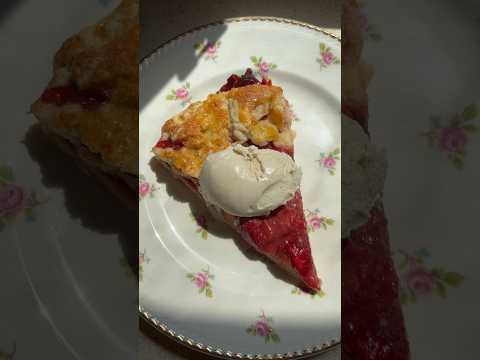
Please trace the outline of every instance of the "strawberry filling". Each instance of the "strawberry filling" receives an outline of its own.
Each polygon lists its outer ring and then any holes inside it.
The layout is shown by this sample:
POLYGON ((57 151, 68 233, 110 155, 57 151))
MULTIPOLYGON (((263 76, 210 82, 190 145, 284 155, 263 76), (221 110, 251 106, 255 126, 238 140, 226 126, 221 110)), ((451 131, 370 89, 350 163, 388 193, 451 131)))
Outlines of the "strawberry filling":
POLYGON ((61 106, 68 104, 78 104, 87 110, 92 110, 107 102, 110 98, 107 91, 94 88, 84 90, 80 90, 71 85, 69 86, 64 86, 48 88, 45 90, 41 96, 41 101, 45 103, 61 106))
MULTIPOLYGON (((398 279, 391 256, 387 223, 382 205, 373 208, 368 222, 351 233, 350 237, 342 239, 342 354, 346 359, 373 360, 410 360, 410 353, 398 291, 398 279)), ((342 103, 342 112, 361 125, 368 134, 368 106, 351 106, 342 103)))
POLYGON ((370 219, 366 224, 352 232, 350 237, 342 240, 342 351, 352 359, 404 360, 409 359, 409 349, 398 293, 398 279, 390 253, 387 224, 383 209, 376 207, 372 210, 370 219))
POLYGON ((257 84, 268 85, 272 85, 271 80, 267 79, 258 80, 253 73, 252 69, 248 68, 243 75, 239 76, 235 74, 232 75, 228 78, 226 83, 220 88, 219 92, 225 92, 235 88, 251 85, 257 84))
POLYGON ((272 255, 288 268, 292 268, 297 272, 308 287, 315 290, 320 290, 321 284, 316 272, 312 257, 304 215, 302 197, 299 190, 294 197, 283 206, 279 207, 267 216, 248 218, 240 218, 240 225, 241 229, 251 241, 254 247, 260 250, 260 252, 272 255))
MULTIPOLYGON (((319 292, 321 285, 313 261, 304 214, 302 197, 299 190, 294 197, 284 205, 278 208, 267 216, 248 218, 240 218, 240 224, 241 230, 258 250, 263 253, 271 256, 289 269, 294 269, 309 288, 319 292)), ((272 85, 271 80, 264 79, 258 80, 249 67, 242 76, 232 75, 228 78, 227 83, 221 87, 220 92, 228 91, 234 88, 255 84, 272 85)), ((294 148, 275 146, 272 142, 263 147, 285 153, 294 158, 294 148)), ((249 142, 245 145, 254 145, 249 142)))
POLYGON ((183 145, 182 143, 177 141, 178 142, 173 141, 166 139, 168 140, 162 140, 158 141, 155 147, 164 149, 166 148, 170 148, 176 150, 177 150, 184 146, 183 145))
MULTIPOLYGON (((256 249, 272 258, 286 268, 297 273, 309 290, 320 291, 321 283, 317 275, 310 248, 306 223, 304 215, 302 197, 299 190, 294 197, 284 205, 279 207, 267 216, 247 218, 239 218, 241 231, 256 249)), ((271 80, 258 81, 250 68, 242 76, 232 75, 228 78, 227 83, 222 86, 219 92, 228 91, 234 88, 260 83, 266 85, 271 85, 271 80)), ((161 148, 169 148, 177 150, 184 145, 180 142, 176 142, 169 140, 160 140, 154 147, 161 148)), ((293 148, 275 146, 271 143, 262 148, 266 148, 285 153, 293 158, 293 148)), ((189 180, 183 179, 186 184, 194 191, 198 191, 197 185, 189 180)))

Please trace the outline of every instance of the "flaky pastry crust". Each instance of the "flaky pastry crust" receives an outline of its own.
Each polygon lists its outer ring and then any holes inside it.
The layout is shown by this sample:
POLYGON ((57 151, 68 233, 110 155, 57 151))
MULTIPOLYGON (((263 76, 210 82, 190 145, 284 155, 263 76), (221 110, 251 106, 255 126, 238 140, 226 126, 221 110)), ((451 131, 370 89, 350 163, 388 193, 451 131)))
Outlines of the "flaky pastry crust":
POLYGON ((193 103, 187 109, 170 119, 163 125, 161 140, 153 150, 157 157, 167 162, 182 174, 192 178, 197 178, 205 160, 210 153, 220 151, 235 143, 251 143, 261 147, 271 143, 288 148, 293 147, 294 133, 290 128, 292 119, 291 113, 288 103, 283 96, 283 91, 280 87, 256 84, 233 89, 229 91, 210 95, 205 101, 193 103))
POLYGON ((138 49, 139 39, 138 0, 123 0, 121 4, 109 15, 96 24, 84 29, 64 42, 54 59, 53 77, 46 88, 72 87, 78 91, 93 89, 104 91, 109 99, 97 107, 86 109, 77 104, 59 104, 44 102, 41 97, 31 106, 31 111, 48 131, 76 144, 81 144, 100 157, 107 167, 131 174, 138 175, 138 49))

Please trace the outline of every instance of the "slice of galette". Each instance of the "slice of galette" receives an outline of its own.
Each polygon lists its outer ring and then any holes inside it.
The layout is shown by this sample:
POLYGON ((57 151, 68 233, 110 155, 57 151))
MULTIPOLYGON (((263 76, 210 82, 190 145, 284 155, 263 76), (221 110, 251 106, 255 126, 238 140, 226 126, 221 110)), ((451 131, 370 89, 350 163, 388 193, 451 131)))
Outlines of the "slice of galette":
POLYGON ((54 57, 53 70, 53 77, 41 95, 31 107, 32 112, 45 130, 64 152, 70 154, 83 169, 101 182, 136 209, 138 204, 138 47, 139 39, 138 0, 122 0, 119 6, 109 15, 97 23, 82 30, 65 41, 54 57))
POLYGON ((283 90, 267 81, 259 82, 248 69, 243 76, 232 75, 218 93, 210 95, 205 101, 193 103, 187 109, 170 119, 163 125, 161 137, 153 149, 156 158, 169 169, 171 173, 204 199, 207 204, 228 224, 236 230, 248 244, 302 281, 305 288, 315 292, 320 290, 321 286, 312 256, 304 214, 300 185, 301 171, 293 159, 295 134, 291 127, 292 118, 288 102, 283 96, 283 90))

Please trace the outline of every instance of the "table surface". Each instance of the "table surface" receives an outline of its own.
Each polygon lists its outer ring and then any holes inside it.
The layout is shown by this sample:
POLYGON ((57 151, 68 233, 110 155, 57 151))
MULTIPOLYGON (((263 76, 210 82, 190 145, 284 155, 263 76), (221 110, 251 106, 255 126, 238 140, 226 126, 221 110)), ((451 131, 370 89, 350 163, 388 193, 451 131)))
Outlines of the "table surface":
MULTIPOLYGON (((325 0, 320 2, 316 0, 285 1, 265 0, 261 2, 253 0, 248 0, 240 2, 213 0, 198 1, 192 0, 185 0, 181 2, 168 2, 153 0, 142 0, 140 14, 141 29, 140 52, 140 58, 145 57, 163 43, 179 34, 201 25, 217 21, 225 18, 245 16, 273 16, 293 19, 313 24, 326 29, 335 34, 340 36, 341 12, 341 0, 325 0)), ((146 360, 160 359, 194 359, 203 360, 212 358, 188 349, 167 338, 153 329, 141 320, 140 326, 141 334, 139 341, 139 359, 146 360)), ((340 353, 338 349, 320 357, 326 360, 340 359, 340 353)))

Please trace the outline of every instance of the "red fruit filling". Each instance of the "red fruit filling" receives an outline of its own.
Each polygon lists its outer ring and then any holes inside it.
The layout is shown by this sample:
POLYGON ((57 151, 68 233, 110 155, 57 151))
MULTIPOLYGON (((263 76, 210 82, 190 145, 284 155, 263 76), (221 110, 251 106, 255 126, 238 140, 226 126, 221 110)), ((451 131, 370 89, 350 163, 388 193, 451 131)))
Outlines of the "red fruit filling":
MULTIPOLYGON (((250 240, 253 246, 257 248, 260 252, 268 254, 279 261, 288 268, 293 268, 311 290, 320 290, 321 284, 316 272, 312 257, 304 214, 301 194, 298 190, 294 197, 284 205, 275 210, 267 216, 248 218, 240 218, 240 226, 242 231, 250 240)), ((272 81, 268 79, 257 80, 252 71, 249 67, 241 77, 234 74, 229 77, 226 84, 221 87, 220 92, 228 91, 234 88, 255 84, 272 85, 272 81)), ((293 158, 294 154, 293 148, 275 146, 272 142, 264 147, 265 148, 285 153, 293 158)), ((253 145, 250 141, 245 145, 253 145)))
POLYGON ((372 209, 370 220, 365 225, 353 231, 350 237, 342 240, 342 351, 351 359, 405 360, 409 359, 409 348, 398 293, 398 280, 393 263, 389 246, 387 222, 382 208, 376 207, 372 209))
POLYGON ((108 101, 110 98, 107 91, 93 88, 92 89, 80 90, 72 86, 62 86, 58 87, 47 88, 41 96, 41 101, 45 103, 53 104, 60 106, 67 104, 78 104, 88 110, 94 109, 108 101))
POLYGON ((247 68, 246 72, 241 76, 234 74, 230 76, 227 80, 226 84, 225 84, 220 88, 219 92, 225 92, 235 88, 251 85, 257 84, 268 85, 272 85, 271 80, 267 79, 258 80, 253 73, 252 69, 247 68))
POLYGON ((155 146, 155 147, 164 149, 165 148, 173 148, 171 149, 177 150, 184 146, 183 145, 181 142, 176 142, 169 140, 159 140, 155 146))
POLYGON ((299 274, 302 279, 311 289, 320 290, 321 284, 316 272, 311 253, 307 230, 300 191, 297 191, 294 197, 283 206, 279 207, 267 216, 248 218, 240 218, 240 225, 241 229, 247 236, 255 247, 264 253, 272 255, 275 259, 279 259, 283 264, 289 268, 293 268, 299 274))

